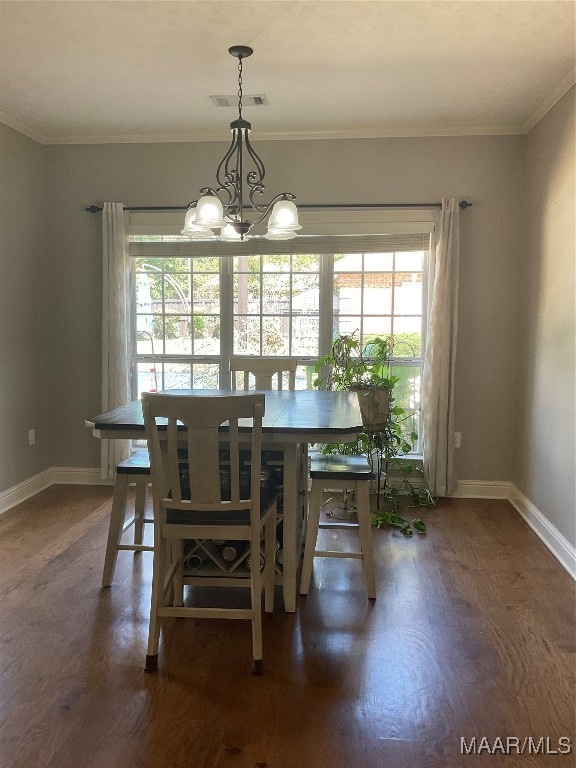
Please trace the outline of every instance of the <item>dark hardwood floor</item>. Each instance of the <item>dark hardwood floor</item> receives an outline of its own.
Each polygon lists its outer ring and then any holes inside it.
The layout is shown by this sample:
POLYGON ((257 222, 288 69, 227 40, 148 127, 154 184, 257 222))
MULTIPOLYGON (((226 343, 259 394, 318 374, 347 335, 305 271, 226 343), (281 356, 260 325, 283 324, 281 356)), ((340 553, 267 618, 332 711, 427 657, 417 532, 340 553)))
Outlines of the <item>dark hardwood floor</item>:
POLYGON ((7 768, 461 768, 484 766, 572 768, 576 765, 575 687, 575 590, 573 581, 506 501, 446 500, 425 514, 429 534, 408 539, 388 529, 375 531, 378 599, 372 605, 366 598, 358 560, 316 560, 310 594, 300 600, 295 615, 284 614, 278 591, 275 614, 264 619, 264 676, 251 676, 251 633, 247 622, 184 620, 165 621, 158 674, 144 673, 152 554, 120 553, 113 587, 100 588, 111 488, 55 485, 0 517, 0 767, 7 768), (562 736, 573 740, 573 754, 502 755, 497 738, 532 738, 542 751, 556 749, 562 736), (474 736, 481 754, 462 754, 462 737, 471 748, 474 736))

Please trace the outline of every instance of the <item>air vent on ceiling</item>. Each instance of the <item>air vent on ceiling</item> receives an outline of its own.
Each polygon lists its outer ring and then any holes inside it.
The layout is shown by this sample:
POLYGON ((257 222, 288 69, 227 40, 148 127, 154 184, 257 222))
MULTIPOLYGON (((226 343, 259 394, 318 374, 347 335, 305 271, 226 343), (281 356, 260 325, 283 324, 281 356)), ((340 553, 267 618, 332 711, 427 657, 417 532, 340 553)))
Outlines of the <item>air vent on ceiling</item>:
MULTIPOLYGON (((238 96, 236 95, 211 95, 210 98, 217 107, 237 107, 238 103, 238 96)), ((268 106, 268 100, 266 96, 261 94, 259 95, 247 95, 243 94, 242 101, 244 106, 268 106)))

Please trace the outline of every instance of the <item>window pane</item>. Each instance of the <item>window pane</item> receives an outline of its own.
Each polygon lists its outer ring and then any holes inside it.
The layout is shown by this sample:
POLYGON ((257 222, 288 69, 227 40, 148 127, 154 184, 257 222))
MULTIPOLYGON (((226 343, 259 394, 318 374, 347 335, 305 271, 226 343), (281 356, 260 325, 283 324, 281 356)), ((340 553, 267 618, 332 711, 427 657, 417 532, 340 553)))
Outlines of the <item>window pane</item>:
POLYGON ((219 366, 216 364, 202 364, 194 363, 193 368, 193 379, 192 384, 193 388, 204 389, 215 389, 219 387, 219 366))
POLYGON ((195 257, 191 259, 192 268, 195 273, 204 272, 212 272, 218 274, 220 270, 219 257, 195 257))
POLYGON ((394 298, 394 304, 395 314, 421 314, 422 310, 422 273, 397 273, 396 276, 394 298))
POLYGON ((262 272, 290 272, 290 255, 269 255, 262 257, 262 272))
POLYGON ((318 273, 294 273, 292 277, 293 307, 296 307, 297 295, 302 297, 299 301, 299 305, 306 305, 318 307, 319 279, 318 273))
POLYGON ((319 272, 320 268, 320 256, 313 254, 295 254, 292 258, 292 272, 319 272))
POLYGON ((419 408, 420 400, 420 389, 421 369, 419 365, 417 366, 391 366, 391 375, 400 379, 394 388, 394 395, 396 403, 405 408, 414 410, 419 408))
POLYGON ((187 316, 165 316, 165 354, 177 355, 192 354, 192 345, 191 318, 187 316))
POLYGON ((333 320, 333 335, 348 335, 361 330, 361 318, 358 316, 353 316, 339 315, 335 314, 333 320))
POLYGON ((136 375, 137 379, 136 390, 138 398, 142 392, 149 391, 153 392, 158 391, 162 388, 161 379, 161 363, 158 371, 157 364, 150 362, 139 362, 136 367, 136 375))
POLYGON ((278 317, 263 317, 262 322, 262 331, 261 354, 265 356, 281 355, 289 355, 289 320, 278 317))
POLYGON ((394 357, 417 358, 421 359, 422 353, 422 335, 420 331, 396 331, 394 335, 394 342, 393 353, 394 357))
POLYGON ((185 364, 177 363, 164 363, 163 389, 188 389, 192 388, 191 377, 191 367, 189 363, 185 364))
POLYGON ((186 259, 175 257, 170 258, 166 258, 162 260, 162 269, 166 272, 170 272, 174 273, 183 272, 185 273, 190 272, 190 259, 186 259))
POLYGON ((363 254, 338 254, 334 256, 334 268, 335 272, 348 271, 358 272, 363 270, 363 254))
POLYGON ((305 366, 298 366, 296 373, 296 381, 295 386, 297 390, 309 390, 314 389, 313 383, 317 376, 314 369, 314 365, 309 365, 305 366))
POLYGON ((219 366, 215 364, 210 364, 167 362, 158 361, 149 363, 138 363, 137 367, 138 387, 138 395, 145 391, 159 391, 165 389, 189 389, 193 388, 212 389, 218 388, 219 374, 219 366))
POLYGON ((193 312, 196 314, 213 313, 219 313, 219 301, 220 287, 218 275, 205 275, 197 276, 195 275, 193 279, 193 312))
POLYGON ((389 271, 394 268, 393 259, 393 253, 369 253, 364 255, 364 271, 389 271))
POLYGON ((393 330, 395 338, 399 334, 414 333, 421 334, 422 317, 395 316, 393 322, 393 330))
POLYGON ((220 354, 220 320, 219 316, 209 315, 203 316, 195 316, 192 323, 193 331, 193 355, 208 355, 212 356, 220 354))
POLYGON ((258 355, 261 353, 260 342, 260 318, 250 317, 235 317, 234 324, 233 350, 235 354, 254 354, 258 355))
POLYGON ((350 304, 356 306, 356 311, 361 311, 365 314, 392 314, 392 278, 390 273, 373 273, 364 275, 363 303, 360 305, 360 288, 341 289, 341 297, 344 290, 350 297, 350 304))
POLYGON ((139 285, 139 300, 149 303, 153 313, 162 313, 163 283, 162 274, 152 273, 140 276, 138 281, 139 285))
POLYGON ((392 334, 392 317, 365 317, 363 320, 363 325, 361 339, 361 344, 365 345, 371 342, 377 337, 384 338, 389 338, 392 334))
POLYGON ((244 273, 240 273, 234 277, 234 312, 237 314, 255 314, 260 312, 260 277, 258 274, 250 275, 244 273))
POLYGON ((297 356, 316 357, 319 353, 319 317, 309 316, 297 316, 293 317, 292 326, 292 347, 290 351, 290 355, 297 356))
POLYGON ((421 251, 415 251, 413 252, 397 252, 395 255, 395 269, 402 271, 423 271, 423 263, 424 253, 421 251))
POLYGON ((262 279, 262 312, 270 314, 287 314, 290 309, 290 277, 287 275, 264 275, 262 279))
POLYGON ((189 293, 187 289, 185 294, 175 281, 171 275, 165 275, 164 286, 164 311, 168 314, 177 314, 186 313, 190 311, 189 293))
POLYGON ((151 315, 138 315, 137 320, 136 347, 137 354, 158 354, 163 352, 163 324, 162 319, 151 315))

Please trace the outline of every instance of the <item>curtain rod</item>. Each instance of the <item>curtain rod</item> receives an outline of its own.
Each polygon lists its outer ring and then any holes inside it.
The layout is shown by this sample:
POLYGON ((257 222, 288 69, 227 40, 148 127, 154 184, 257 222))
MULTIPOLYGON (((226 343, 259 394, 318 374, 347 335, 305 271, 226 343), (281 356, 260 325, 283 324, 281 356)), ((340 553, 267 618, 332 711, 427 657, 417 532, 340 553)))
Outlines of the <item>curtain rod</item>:
MULTIPOLYGON (((387 203, 381 204, 377 203, 363 204, 298 204, 298 209, 375 209, 398 208, 422 208, 441 207, 443 203, 387 203)), ((174 211, 187 210, 188 206, 138 206, 136 207, 125 207, 124 210, 129 211, 158 211, 169 210, 174 211)), ((91 205, 83 210, 92 213, 102 212, 103 208, 95 205, 91 205)), ((474 204, 463 199, 459 204, 460 209, 464 210, 474 204)))

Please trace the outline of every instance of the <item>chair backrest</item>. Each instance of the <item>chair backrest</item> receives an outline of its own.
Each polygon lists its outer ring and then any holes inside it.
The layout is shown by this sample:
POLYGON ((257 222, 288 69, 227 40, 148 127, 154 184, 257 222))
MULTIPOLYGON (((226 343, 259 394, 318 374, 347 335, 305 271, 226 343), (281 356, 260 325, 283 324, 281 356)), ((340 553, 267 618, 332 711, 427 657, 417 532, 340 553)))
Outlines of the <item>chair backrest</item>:
POLYGON ((155 507, 160 510, 180 510, 178 522, 186 522, 188 517, 181 512, 190 512, 189 523, 200 522, 199 513, 251 510, 251 522, 255 523, 259 516, 260 495, 262 420, 265 408, 265 396, 261 393, 246 394, 193 396, 152 393, 142 393, 142 405, 150 458, 155 507))
POLYGON ((230 356, 231 385, 233 390, 240 389, 247 390, 251 389, 250 382, 250 376, 254 378, 254 389, 273 389, 272 379, 277 376, 277 386, 279 390, 283 389, 283 373, 288 373, 288 390, 294 390, 296 373, 298 362, 297 358, 287 357, 230 356), (236 379, 240 378, 240 384, 236 379))

